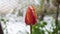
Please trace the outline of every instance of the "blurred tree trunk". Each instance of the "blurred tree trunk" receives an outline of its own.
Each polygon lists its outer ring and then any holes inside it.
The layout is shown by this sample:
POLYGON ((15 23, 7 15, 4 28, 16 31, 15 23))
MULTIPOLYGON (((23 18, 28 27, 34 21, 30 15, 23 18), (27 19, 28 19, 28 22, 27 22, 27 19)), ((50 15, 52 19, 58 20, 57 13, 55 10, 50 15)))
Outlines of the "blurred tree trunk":
POLYGON ((57 7, 56 17, 55 21, 56 23, 56 27, 58 25, 58 21, 59 11, 59 4, 57 7))
POLYGON ((48 4, 49 2, 49 0, 45 0, 47 1, 48 4))
MULTIPOLYGON (((47 7, 47 8, 45 8, 41 15, 40 19, 43 20, 44 17, 46 12, 47 12, 47 9, 49 6, 49 0, 46 0, 47 4, 46 3, 47 7)), ((42 0, 43 3, 40 4, 42 5, 44 4, 44 1, 42 0)), ((44 7, 46 7, 45 5, 44 7)), ((42 7, 43 7, 44 6, 42 6, 42 7)), ((42 8, 42 10, 43 10, 43 9, 42 8)))
POLYGON ((3 29, 2 31, 1 22, 0 24, 0 34, 3 34, 3 29))
POLYGON ((58 22, 59 10, 60 0, 56 0, 58 4, 57 7, 56 17, 55 21, 56 27, 56 34, 58 34, 58 30, 59 26, 58 28, 58 22))
POLYGON ((53 30, 53 34, 58 34, 59 26, 58 28, 59 23, 58 22, 59 10, 60 0, 53 0, 53 4, 56 8, 57 6, 56 16, 55 20, 55 24, 56 28, 54 29, 53 30))
POLYGON ((58 22, 59 10, 59 4, 57 7, 56 17, 55 21, 56 27, 56 32, 55 30, 56 34, 58 34, 58 22))
POLYGON ((44 12, 42 11, 43 9, 44 1, 46 0, 41 0, 41 15, 40 20, 43 20, 44 16, 44 12))

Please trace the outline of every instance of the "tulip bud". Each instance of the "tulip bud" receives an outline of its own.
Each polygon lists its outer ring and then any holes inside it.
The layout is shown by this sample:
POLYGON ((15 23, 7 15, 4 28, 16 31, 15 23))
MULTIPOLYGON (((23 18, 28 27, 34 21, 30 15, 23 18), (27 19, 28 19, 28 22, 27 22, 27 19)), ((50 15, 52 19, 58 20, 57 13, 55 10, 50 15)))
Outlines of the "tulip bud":
POLYGON ((35 11, 34 6, 29 6, 27 9, 27 11, 25 17, 25 23, 28 25, 34 25, 37 21, 37 16, 35 11))

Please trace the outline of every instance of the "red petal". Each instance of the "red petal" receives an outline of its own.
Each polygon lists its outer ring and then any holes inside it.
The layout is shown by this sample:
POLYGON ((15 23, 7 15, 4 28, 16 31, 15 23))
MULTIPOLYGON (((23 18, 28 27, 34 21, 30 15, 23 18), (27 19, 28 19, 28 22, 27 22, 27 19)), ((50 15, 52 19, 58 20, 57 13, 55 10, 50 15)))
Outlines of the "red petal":
POLYGON ((34 9, 33 6, 31 10, 31 7, 28 7, 25 18, 25 23, 28 25, 32 25, 36 23, 36 15, 35 10, 32 9, 34 9))

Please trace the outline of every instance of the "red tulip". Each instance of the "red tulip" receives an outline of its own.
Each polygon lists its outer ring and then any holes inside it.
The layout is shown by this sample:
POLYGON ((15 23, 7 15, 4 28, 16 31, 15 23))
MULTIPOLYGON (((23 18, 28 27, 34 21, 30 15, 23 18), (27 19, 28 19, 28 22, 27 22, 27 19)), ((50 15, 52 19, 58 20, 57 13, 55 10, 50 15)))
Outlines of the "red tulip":
POLYGON ((37 16, 35 11, 34 6, 29 6, 26 13, 25 18, 25 23, 28 25, 34 25, 37 21, 37 16))

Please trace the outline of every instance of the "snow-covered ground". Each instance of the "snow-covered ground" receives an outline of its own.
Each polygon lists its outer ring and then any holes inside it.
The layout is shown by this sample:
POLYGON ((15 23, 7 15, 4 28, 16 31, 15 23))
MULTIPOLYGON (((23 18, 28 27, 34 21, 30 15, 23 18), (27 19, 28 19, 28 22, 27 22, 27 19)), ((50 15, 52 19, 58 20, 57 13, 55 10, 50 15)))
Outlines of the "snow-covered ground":
MULTIPOLYGON (((4 26, 7 26, 4 30, 4 34, 8 34, 6 33, 11 34, 26 34, 28 31, 30 34, 30 27, 28 25, 27 27, 24 21, 24 17, 22 16, 16 17, 18 16, 11 14, 13 15, 10 15, 3 18, 10 20, 6 22, 6 25, 2 22, 2 27, 4 28, 4 26)), ((52 16, 45 16, 44 19, 45 22, 46 20, 47 24, 44 29, 43 27, 44 31, 46 27, 47 30, 52 31, 53 31, 51 27, 51 23, 53 23, 53 21, 54 21, 52 16)), ((48 33, 46 32, 45 32, 46 34, 48 33)))
POLYGON ((26 26, 26 24, 24 23, 24 18, 20 16, 20 17, 18 17, 14 15, 11 15, 11 16, 7 16, 3 18, 5 18, 8 19, 10 21, 6 22, 6 24, 3 23, 3 22, 1 22, 2 23, 2 27, 5 28, 4 30, 4 34, 7 34, 8 33, 8 34, 26 34, 27 32, 29 32, 29 26, 26 26), (5 27, 4 26, 5 26, 5 27), (7 27, 6 26, 7 26, 7 27), (5 27, 6 27, 6 28, 5 27))

